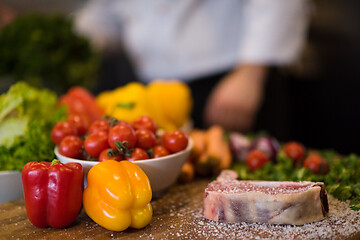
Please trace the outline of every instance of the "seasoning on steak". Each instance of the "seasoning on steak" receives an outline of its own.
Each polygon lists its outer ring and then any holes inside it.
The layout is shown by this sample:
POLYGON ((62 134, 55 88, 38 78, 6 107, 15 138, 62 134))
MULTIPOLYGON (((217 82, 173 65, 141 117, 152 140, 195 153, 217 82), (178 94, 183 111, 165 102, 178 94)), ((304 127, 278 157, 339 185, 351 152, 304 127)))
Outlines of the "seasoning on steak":
POLYGON ((305 181, 301 182, 279 181, 242 181, 236 180, 237 176, 236 172, 230 170, 226 170, 221 173, 216 181, 210 182, 205 190, 205 194, 203 202, 203 214, 205 218, 216 221, 231 222, 254 222, 276 224, 290 224, 299 225, 322 220, 329 211, 326 191, 323 182, 311 182, 305 181))

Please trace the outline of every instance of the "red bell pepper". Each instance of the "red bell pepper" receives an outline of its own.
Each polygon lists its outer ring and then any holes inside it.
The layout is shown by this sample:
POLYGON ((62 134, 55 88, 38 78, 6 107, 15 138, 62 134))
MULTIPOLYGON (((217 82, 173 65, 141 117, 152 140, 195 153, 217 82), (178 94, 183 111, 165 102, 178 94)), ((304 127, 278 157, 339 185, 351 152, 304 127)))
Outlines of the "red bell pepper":
POLYGON ((82 208, 83 178, 83 169, 81 164, 77 163, 72 163, 62 164, 57 159, 52 162, 28 162, 23 168, 22 173, 23 193, 24 191, 25 204, 27 215, 31 223, 37 227, 46 227, 50 226, 56 228, 63 228, 73 223, 80 212, 82 208))
POLYGON ((68 115, 79 115, 90 125, 93 121, 102 119, 104 114, 104 110, 97 104, 94 96, 89 91, 82 87, 76 86, 71 88, 68 92, 60 97, 58 103, 59 105, 63 105, 63 104, 67 106, 68 115))

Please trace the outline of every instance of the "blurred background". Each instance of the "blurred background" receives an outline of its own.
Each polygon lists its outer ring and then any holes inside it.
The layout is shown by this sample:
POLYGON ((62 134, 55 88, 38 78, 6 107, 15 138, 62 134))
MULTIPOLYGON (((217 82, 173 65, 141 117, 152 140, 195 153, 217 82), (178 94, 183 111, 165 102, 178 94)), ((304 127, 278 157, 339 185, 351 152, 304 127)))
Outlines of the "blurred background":
MULTIPOLYGON (((354 153, 360 154, 360 145, 358 139, 360 135, 360 25, 360 0, 313 0, 314 6, 306 46, 298 62, 290 67, 272 69, 266 85, 265 99, 257 118, 253 131, 265 131, 282 141, 297 140, 312 148, 325 149, 334 149, 343 154, 354 153)), ((62 95, 71 85, 83 85, 96 94, 99 90, 97 83, 108 74, 107 70, 114 62, 93 50, 87 40, 74 34, 71 30, 72 26, 71 18, 73 11, 81 8, 86 1, 59 1, 45 6, 41 0, 32 1, 16 0, 1 0, 0 5, 0 93, 7 91, 10 85, 19 80, 26 80, 35 85, 49 88, 62 95), (18 51, 7 51, 10 45, 15 47, 18 51), (42 27, 37 32, 33 32, 34 25, 42 27), (34 45, 40 41, 43 48, 39 49, 34 45), (25 46, 20 40, 25 38, 28 40, 25 46), (45 23, 42 16, 47 16, 51 13, 45 23), (35 57, 34 52, 40 53, 35 57), (22 20, 15 20, 27 16, 22 20)), ((128 69, 127 61, 115 64, 128 69)), ((125 78, 131 79, 132 73, 126 73, 125 78)))
POLYGON ((310 146, 321 149, 328 148, 334 148, 343 153, 355 152, 360 153, 360 147, 358 141, 360 134, 360 80, 360 17, 358 13, 360 9, 360 2, 355 0, 348 0, 344 1, 338 0, 316 0, 308 34, 308 40, 301 59, 296 66, 281 71, 268 82, 268 90, 263 110, 258 119, 258 128, 268 129, 281 139, 298 139, 310 146))

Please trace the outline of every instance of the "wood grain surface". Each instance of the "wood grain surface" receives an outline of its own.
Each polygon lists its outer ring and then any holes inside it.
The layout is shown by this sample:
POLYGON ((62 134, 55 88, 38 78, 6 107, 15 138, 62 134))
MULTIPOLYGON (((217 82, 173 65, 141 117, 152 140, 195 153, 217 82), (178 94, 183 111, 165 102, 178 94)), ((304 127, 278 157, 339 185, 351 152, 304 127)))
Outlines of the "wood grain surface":
POLYGON ((208 220, 202 217, 202 202, 204 190, 209 180, 201 179, 188 184, 173 186, 162 196, 152 201, 154 215, 149 225, 142 230, 128 229, 122 232, 115 232, 107 230, 95 223, 82 211, 74 223, 65 229, 37 228, 31 224, 27 217, 23 199, 0 204, 0 239, 49 239, 54 240, 63 239, 160 239, 273 239, 360 239, 360 211, 356 212, 349 209, 346 204, 330 197, 330 211, 329 216, 323 221, 300 226, 286 225, 274 225, 250 223, 221 223, 208 220))

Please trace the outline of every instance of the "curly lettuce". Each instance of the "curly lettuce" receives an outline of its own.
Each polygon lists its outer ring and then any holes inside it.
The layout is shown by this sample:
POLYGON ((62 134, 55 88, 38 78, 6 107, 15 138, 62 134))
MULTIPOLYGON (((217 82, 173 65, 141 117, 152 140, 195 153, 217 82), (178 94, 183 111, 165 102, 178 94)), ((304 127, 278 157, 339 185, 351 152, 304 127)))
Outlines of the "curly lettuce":
POLYGON ((51 140, 51 130, 55 123, 66 118, 66 111, 64 107, 56 108, 57 98, 55 93, 46 89, 38 89, 31 86, 24 82, 18 82, 11 87, 8 92, 0 95, 0 170, 17 170, 21 171, 23 166, 30 161, 50 161, 55 157, 53 152, 54 146, 51 140))

